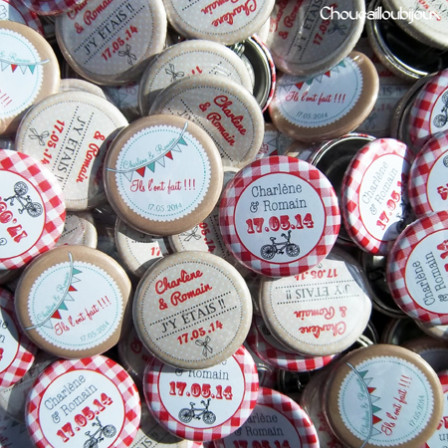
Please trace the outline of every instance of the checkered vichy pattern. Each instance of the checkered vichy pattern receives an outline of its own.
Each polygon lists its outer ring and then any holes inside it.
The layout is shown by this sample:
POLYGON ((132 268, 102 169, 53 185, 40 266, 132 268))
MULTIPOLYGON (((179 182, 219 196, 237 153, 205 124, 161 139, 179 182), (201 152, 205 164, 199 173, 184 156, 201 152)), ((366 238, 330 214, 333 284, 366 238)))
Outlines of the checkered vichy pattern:
MULTIPOLYGON (((436 163, 442 156, 446 156, 448 161, 448 131, 444 131, 436 135, 425 144, 415 158, 412 164, 410 172, 408 189, 409 193, 409 201, 416 215, 419 216, 435 211, 432 206, 429 199, 431 194, 438 194, 437 191, 433 192, 429 192, 427 187, 429 177, 433 168, 436 163)), ((440 185, 447 187, 446 178, 440 178, 440 185)), ((448 208, 448 200, 445 207, 448 208)))
MULTIPOLYGON (((115 384, 122 397, 125 410, 125 420, 119 434, 114 437, 113 445, 107 444, 107 437, 101 444, 101 448, 112 448, 129 446, 137 433, 140 424, 141 412, 141 403, 137 387, 127 372, 116 362, 102 355, 74 360, 59 360, 47 367, 35 381, 27 398, 25 422, 32 441, 37 448, 48 448, 52 446, 43 434, 42 427, 46 422, 39 422, 39 409, 42 404, 42 400, 47 389, 52 382, 70 371, 81 371, 86 370, 95 371, 103 375, 115 384)), ((100 390, 101 384, 96 384, 100 390)))
POLYGON ((72 9, 76 6, 82 3, 87 2, 87 0, 21 0, 24 5, 28 7, 32 11, 38 14, 43 16, 48 15, 54 15, 66 12, 72 9))
POLYGON ((40 193, 44 205, 45 221, 41 234, 35 245, 25 252, 16 256, 9 258, 1 258, 1 250, 0 253, 0 269, 13 269, 21 267, 38 255, 56 246, 57 241, 63 232, 66 213, 62 190, 59 184, 51 172, 33 158, 23 153, 10 150, 0 150, 0 189, 3 195, 6 189, 13 191, 13 185, 6 185, 1 181, 2 177, 1 170, 17 173, 31 183, 40 193))
MULTIPOLYGON (((341 192, 341 209, 345 228, 351 239, 364 251, 385 256, 390 246, 390 241, 387 235, 388 225, 383 233, 384 237, 380 240, 373 237, 369 232, 363 221, 360 204, 360 192, 363 179, 366 172, 372 163, 378 158, 387 154, 396 154, 408 162, 403 164, 410 167, 411 154, 406 145, 398 140, 387 138, 381 138, 368 143, 358 151, 351 161, 345 172, 342 183, 341 192)), ((404 183, 403 190, 401 196, 404 200, 407 196, 404 183)), ((402 179, 408 179, 408 172, 401 172, 402 179)))
POLYGON ((448 392, 448 370, 442 370, 444 371, 437 372, 437 374, 442 386, 443 391, 446 395, 448 392))
MULTIPOLYGON (((9 365, 4 367, 0 372, 0 388, 5 388, 10 386, 21 380, 31 367, 34 362, 37 349, 24 334, 19 325, 15 317, 14 308, 14 297, 10 292, 0 287, 0 317, 4 323, 6 317, 15 325, 17 333, 17 346, 1 345, 4 351, 12 350, 16 351, 14 358, 9 365)), ((14 329, 6 328, 0 331, 4 333, 7 332, 11 333, 14 329)), ((3 357, 10 358, 3 353, 3 357)))
POLYGON ((328 364, 334 357, 334 355, 311 357, 305 357, 301 355, 290 352, 284 351, 272 345, 264 336, 260 328, 263 324, 263 319, 259 316, 255 316, 246 341, 250 349, 262 360, 273 367, 295 372, 307 372, 316 370, 321 368, 328 364))
POLYGON ((250 269, 260 274, 273 277, 291 276, 307 270, 316 265, 328 255, 335 243, 339 232, 340 224, 340 213, 337 196, 332 185, 323 173, 312 165, 305 161, 286 156, 270 156, 255 161, 240 170, 227 185, 222 196, 219 221, 221 233, 228 249, 240 262, 250 269), (303 179, 311 185, 319 195, 325 210, 326 219, 323 232, 315 247, 307 254, 298 258, 293 258, 291 262, 280 264, 261 259, 258 254, 254 254, 245 247, 237 234, 235 224, 235 214, 238 198, 249 185, 261 176, 274 173, 286 173, 295 175, 303 179))
POLYGON ((411 107, 409 119, 409 136, 412 143, 417 147, 421 147, 431 136, 431 123, 433 108, 440 95, 448 88, 448 69, 446 69, 441 71, 435 76, 430 79, 421 89, 417 95, 411 107))
POLYGON ((392 247, 388 256, 388 262, 386 268, 386 276, 390 291, 397 305, 407 314, 411 317, 424 323, 428 323, 432 325, 443 325, 448 324, 448 305, 447 312, 443 314, 437 314, 421 307, 414 299, 407 288, 406 269, 407 260, 415 248, 425 237, 437 231, 446 230, 446 235, 448 235, 448 211, 434 212, 415 221, 406 228, 399 236, 392 247))
MULTIPOLYGON (((289 421, 291 425, 295 430, 297 435, 293 440, 286 440, 291 448, 319 448, 320 446, 317 431, 313 423, 308 415, 302 408, 302 407, 289 397, 277 391, 267 388, 260 388, 257 403, 254 412, 260 409, 260 414, 263 414, 263 407, 271 408, 289 421), (297 438, 301 441, 297 444, 297 438)), ((235 439, 248 441, 248 447, 254 447, 250 442, 253 440, 259 440, 259 436, 246 436, 245 434, 255 433, 258 431, 242 431, 241 435, 228 437, 214 442, 214 448, 234 448, 236 444, 232 443, 235 439)), ((281 418, 277 424, 276 422, 276 427, 281 428, 281 418)), ((246 426, 250 427, 250 422, 246 422, 246 426)))
MULTIPOLYGON (((204 442, 219 439, 227 436, 242 426, 252 412, 256 404, 259 390, 259 379, 255 363, 252 357, 243 345, 235 353, 233 357, 240 366, 244 375, 245 381, 243 399, 236 411, 228 420, 218 425, 211 426, 200 428, 194 428, 185 423, 180 422, 176 417, 171 416, 161 399, 159 388, 159 384, 164 384, 168 379, 164 377, 163 370, 167 367, 156 359, 147 365, 144 376, 143 385, 143 390, 147 406, 154 417, 162 426, 172 433, 182 438, 198 442, 204 442)), ((171 374, 175 369, 171 368, 167 371, 171 374)), ((201 379, 196 380, 200 383, 201 379)))
POLYGON ((38 16, 35 12, 31 10, 22 3, 22 0, 17 0, 13 1, 9 0, 0 0, 0 6, 4 2, 8 3, 10 8, 14 8, 18 14, 22 17, 26 25, 38 32, 42 35, 44 35, 44 30, 41 22, 38 16))

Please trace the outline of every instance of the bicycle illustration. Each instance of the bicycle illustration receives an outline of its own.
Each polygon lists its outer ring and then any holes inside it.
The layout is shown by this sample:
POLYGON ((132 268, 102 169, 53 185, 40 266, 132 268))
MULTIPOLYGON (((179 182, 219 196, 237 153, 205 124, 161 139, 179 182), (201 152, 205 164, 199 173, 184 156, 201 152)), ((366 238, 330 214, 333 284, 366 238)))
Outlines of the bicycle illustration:
POLYGON ((28 187, 25 182, 19 181, 14 184, 14 191, 15 195, 9 197, 4 199, 5 202, 10 201, 11 207, 16 199, 20 203, 22 208, 18 210, 21 215, 25 210, 32 218, 37 217, 41 215, 43 211, 42 205, 36 202, 32 202, 30 195, 25 196, 28 191, 28 187))
POLYGON ((104 440, 104 437, 109 438, 114 437, 117 431, 115 426, 109 424, 104 426, 101 423, 98 417, 96 417, 96 422, 92 422, 92 426, 98 426, 98 428, 92 435, 90 431, 88 431, 84 434, 89 438, 84 443, 83 448, 97 448, 99 443, 104 440))
POLYGON ((271 244, 267 244, 262 246, 260 252, 263 259, 270 260, 277 254, 282 254, 286 252, 287 255, 291 257, 296 257, 300 253, 300 249, 298 245, 290 242, 291 234, 291 230, 289 230, 287 234, 283 233, 280 235, 286 240, 282 242, 276 242, 276 237, 270 237, 271 244))
POLYGON ((441 111, 441 114, 436 115, 433 120, 433 123, 435 127, 440 128, 444 126, 445 126, 448 121, 448 91, 442 95, 442 101, 444 105, 441 111))
POLYGON ((190 401, 190 408, 184 408, 179 411, 179 419, 184 423, 188 423, 194 418, 198 420, 202 419, 205 423, 210 425, 214 423, 216 419, 216 415, 211 411, 208 410, 210 402, 210 397, 207 401, 201 400, 201 402, 204 408, 195 408, 195 403, 190 401))

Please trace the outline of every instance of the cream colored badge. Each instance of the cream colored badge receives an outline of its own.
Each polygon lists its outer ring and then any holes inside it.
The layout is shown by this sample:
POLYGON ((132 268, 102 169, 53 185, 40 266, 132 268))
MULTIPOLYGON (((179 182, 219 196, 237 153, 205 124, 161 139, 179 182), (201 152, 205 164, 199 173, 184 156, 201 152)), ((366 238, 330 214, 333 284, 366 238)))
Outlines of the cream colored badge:
POLYGON ((97 231, 91 214, 87 212, 82 212, 78 213, 67 213, 63 232, 57 243, 57 246, 66 245, 81 245, 96 248, 98 240, 97 231))
POLYGON ((147 272, 139 284, 134 298, 133 317, 136 330, 145 346, 160 360, 175 367, 200 369, 216 365, 233 355, 244 341, 250 328, 252 316, 252 304, 249 289, 238 271, 222 259, 211 254, 200 252, 182 252, 162 259, 147 272))
POLYGON ((231 44, 242 41, 258 31, 261 26, 267 21, 274 6, 275 0, 265 0, 261 1, 251 0, 213 1, 207 0, 163 0, 166 10, 168 19, 172 26, 182 35, 192 38, 201 38, 220 42, 226 44, 231 44))
POLYGON ((166 115, 156 115, 139 119, 127 127, 114 141, 107 155, 105 163, 105 178, 106 192, 110 203, 120 218, 133 228, 145 233, 162 236, 183 232, 202 221, 211 212, 219 197, 223 180, 222 166, 217 149, 208 134, 192 122, 183 118, 166 115))
POLYGON ((215 143, 225 166, 242 167, 254 159, 263 141, 264 129, 264 120, 260 107, 254 97, 243 87, 233 81, 214 76, 201 76, 200 80, 194 77, 178 80, 159 94, 151 106, 150 114, 165 113, 182 116, 194 122, 207 131, 215 143))
POLYGON ((47 41, 37 32, 25 25, 7 21, 0 21, 0 40, 1 44, 0 61, 0 134, 11 133, 15 131, 24 112, 31 106, 47 96, 57 92, 59 88, 60 78, 59 65, 55 53, 47 41))
POLYGON ((140 81, 139 98, 140 109, 143 114, 147 114, 151 104, 159 92, 180 78, 196 75, 214 75, 223 76, 243 86, 252 93, 253 84, 247 68, 240 57, 226 46, 216 42, 197 39, 199 40, 187 40, 175 45, 170 46, 157 56, 147 67, 140 81))
POLYGON ((162 0, 91 0, 65 14, 58 16, 56 20, 56 35, 58 43, 65 58, 74 70, 85 78, 97 83, 110 85, 124 83, 137 79, 143 70, 149 58, 163 49, 165 42, 167 22, 162 0))
POLYGON ((120 128, 126 126, 128 122, 121 112, 108 101, 90 93, 71 91, 57 94, 47 98, 31 109, 19 126, 16 138, 16 149, 35 158, 52 171, 62 187, 67 209, 73 211, 79 211, 99 205, 105 198, 101 171, 108 144, 120 128))

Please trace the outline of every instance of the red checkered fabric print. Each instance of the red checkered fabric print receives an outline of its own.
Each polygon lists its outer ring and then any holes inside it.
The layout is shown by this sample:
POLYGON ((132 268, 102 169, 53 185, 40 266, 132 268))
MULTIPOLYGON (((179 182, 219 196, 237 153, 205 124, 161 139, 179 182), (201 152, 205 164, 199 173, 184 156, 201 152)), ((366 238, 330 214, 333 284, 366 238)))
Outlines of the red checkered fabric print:
MULTIPOLYGON (((59 360, 48 366, 36 380, 29 394, 26 405, 26 423, 31 439, 37 448, 47 448, 52 446, 44 435, 39 417, 39 410, 46 390, 54 381, 68 372, 73 371, 95 371, 104 376, 114 384, 120 393, 125 411, 125 418, 122 426, 112 440, 114 440, 113 445, 107 444, 107 438, 103 438, 102 448, 110 448, 130 446, 136 435, 140 424, 141 412, 141 403, 137 387, 127 372, 121 366, 111 359, 101 355, 92 357, 70 360, 59 360)), ((101 384, 97 384, 98 390, 101 384)))
POLYGON ((448 231, 448 211, 442 212, 434 212, 415 221, 411 224, 400 234, 388 255, 388 262, 386 268, 386 276, 390 291, 397 305, 407 314, 411 317, 425 323, 433 325, 444 325, 448 324, 448 308, 446 313, 438 314, 423 308, 414 300, 410 293, 406 283, 406 268, 409 257, 418 243, 422 241, 432 233, 444 230, 448 231))
POLYGON ((219 221, 221 233, 228 249, 240 262, 253 271, 271 277, 281 277, 294 275, 307 270, 316 265, 328 255, 335 243, 339 232, 340 224, 340 212, 336 194, 329 180, 316 168, 307 162, 287 156, 272 156, 256 160, 242 169, 228 184, 223 194, 220 206, 220 216, 219 221), (324 230, 318 242, 312 250, 288 263, 276 263, 261 259, 258 254, 254 254, 246 248, 238 236, 235 226, 235 211, 238 199, 244 190, 253 182, 260 177, 271 173, 288 173, 298 176, 310 184, 320 197, 326 214, 326 221, 324 225, 324 230))
MULTIPOLYGON (((442 207, 436 210, 431 204, 430 198, 434 195, 440 195, 442 199, 446 201, 445 209, 448 208, 448 184, 446 176, 440 178, 440 186, 438 190, 434 191, 428 191, 428 182, 432 170, 441 157, 445 157, 448 162, 448 130, 438 134, 429 140, 422 148, 413 161, 410 172, 408 189, 409 191, 409 201, 416 215, 421 216, 434 211, 442 210, 442 207)), ((435 196, 435 200, 440 199, 435 196)), ((442 163, 446 163, 444 159, 442 163)))
POLYGON ((227 436, 243 425, 252 412, 257 402, 259 387, 258 375, 255 363, 252 357, 244 346, 241 346, 233 356, 240 366, 244 374, 245 384, 245 390, 243 395, 243 399, 235 413, 229 419, 222 423, 209 427, 195 428, 181 422, 176 417, 172 417, 162 401, 158 383, 163 384, 168 380, 163 377, 163 370, 170 374, 179 369, 170 368, 156 359, 146 366, 144 377, 143 388, 146 403, 150 411, 156 420, 165 428, 170 432, 184 439, 200 442, 204 442, 223 438, 227 436))
MULTIPOLYGON (((41 234, 35 245, 25 252, 16 256, 9 258, 0 258, 0 269, 13 269, 21 267, 38 255, 56 246, 57 241, 63 232, 66 213, 62 190, 58 182, 51 172, 33 158, 25 154, 14 151, 0 149, 0 180, 1 178, 1 170, 9 171, 18 174, 32 183, 40 194, 45 208, 45 223, 41 234)), ((0 184, 0 188, 5 186, 0 184)))
MULTIPOLYGON (((431 121, 433 118, 433 107, 438 99, 448 88, 448 69, 444 69, 432 78, 423 86, 413 102, 410 112, 409 123, 409 137, 414 146, 420 147, 432 136, 431 131, 431 121)), ((439 129, 439 131, 446 129, 446 125, 439 129)))
POLYGON ((43 16, 60 14, 66 12, 75 8, 77 6, 90 0, 21 0, 30 10, 38 14, 43 16))
POLYGON ((23 4, 22 0, 0 0, 0 5, 4 3, 8 4, 8 7, 14 9, 16 14, 18 14, 26 25, 38 32, 42 35, 44 35, 44 30, 41 22, 38 16, 35 12, 31 10, 23 4))
POLYGON ((14 308, 14 296, 8 291, 0 287, 0 317, 3 323, 9 322, 15 326, 15 328, 8 327, 1 329, 3 333, 7 332, 11 334, 18 346, 1 346, 2 354, 1 359, 10 359, 2 352, 10 350, 17 350, 13 358, 7 366, 0 364, 1 369, 0 374, 0 388, 6 388, 16 383, 21 380, 31 367, 34 362, 37 349, 24 334, 19 325, 15 317, 14 308))
POLYGON ((273 367, 295 372, 307 372, 316 370, 322 368, 333 360, 335 355, 320 356, 314 357, 305 357, 301 355, 290 352, 284 351, 270 344, 266 339, 259 327, 263 324, 263 319, 259 316, 255 316, 246 341, 251 350, 262 360, 273 367))

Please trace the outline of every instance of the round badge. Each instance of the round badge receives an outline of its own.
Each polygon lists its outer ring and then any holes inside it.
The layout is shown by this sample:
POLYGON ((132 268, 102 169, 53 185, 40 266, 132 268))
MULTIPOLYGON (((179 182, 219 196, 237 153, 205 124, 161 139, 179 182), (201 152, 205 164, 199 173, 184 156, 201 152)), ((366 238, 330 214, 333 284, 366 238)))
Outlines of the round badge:
POLYGON ((62 188, 67 209, 73 211, 80 211, 100 205, 105 199, 102 175, 102 168, 107 148, 117 131, 129 123, 119 110, 106 100, 90 93, 75 91, 56 94, 45 99, 31 109, 20 123, 16 138, 16 149, 34 157, 47 167, 55 176, 62 188))
POLYGON ((221 77, 204 75, 199 78, 195 77, 190 77, 179 80, 168 87, 158 95, 151 106, 150 114, 158 113, 180 115, 194 122, 205 130, 213 140, 219 151, 224 166, 230 166, 240 168, 255 159, 257 153, 262 143, 264 128, 264 119, 259 105, 251 93, 241 85, 221 77))
POLYGON ((231 356, 244 342, 250 327, 252 316, 252 304, 250 292, 243 278, 235 268, 221 258, 205 252, 180 252, 163 258, 145 273, 136 290, 133 305, 133 314, 136 331, 148 350, 164 362, 180 368, 203 368, 212 366, 231 356))
POLYGON ((369 321, 372 307, 363 275, 356 265, 346 260, 334 257, 330 254, 315 267, 294 276, 277 279, 261 279, 260 308, 266 325, 277 339, 292 350, 307 356, 319 356, 337 354, 350 347, 364 331, 369 321))
POLYGON ((44 33, 43 27, 41 22, 37 14, 23 5, 22 2, 7 0, 0 0, 0 20, 6 20, 23 24, 28 26, 43 35, 44 33))
POLYGON ((378 74, 372 62, 364 54, 357 52, 352 52, 335 66, 324 73, 310 77, 302 77, 295 75, 284 75, 278 78, 277 88, 273 99, 269 107, 270 115, 275 126, 282 132, 300 141, 309 142, 321 141, 338 137, 355 129, 365 120, 372 110, 377 98, 379 86, 378 74))
POLYGON ((340 225, 340 215, 336 193, 327 178, 315 167, 304 161, 284 156, 273 156, 257 160, 241 169, 226 187, 220 206, 220 226, 224 241, 228 248, 241 263, 255 272, 272 277, 291 276, 305 271, 318 264, 330 251, 336 240, 340 225))
POLYGON ((71 213, 67 213, 63 232, 57 243, 57 246, 66 245, 81 245, 96 248, 98 239, 97 232, 92 215, 87 212, 82 212, 77 214, 71 213))
POLYGON ((167 115, 155 115, 135 121, 120 133, 114 141, 107 154, 105 164, 105 180, 106 192, 110 203, 120 218, 132 227, 142 232, 154 235, 169 235, 182 232, 201 222, 212 210, 219 198, 223 177, 222 166, 218 151, 208 134, 192 122, 179 117, 167 115))
POLYGON ((409 135, 412 142, 416 147, 421 147, 429 139, 434 135, 448 129, 448 69, 445 69, 429 79, 422 87, 414 100, 411 108, 408 129, 409 135))
POLYGON ((123 269, 116 261, 101 251, 84 246, 60 246, 39 257, 25 269, 21 277, 15 293, 15 301, 17 316, 21 326, 32 341, 44 350, 59 357, 76 358, 102 353, 114 346, 121 337, 123 326, 129 316, 128 303, 131 291, 130 281, 123 269))
POLYGON ((448 197, 448 182, 446 182, 448 171, 448 130, 437 134, 428 141, 417 155, 414 160, 411 167, 409 179, 409 201, 416 215, 419 216, 427 214, 434 211, 441 211, 446 210, 448 197))
POLYGON ((21 0, 27 8, 36 13, 43 16, 47 16, 60 14, 68 11, 74 9, 79 10, 83 8, 82 4, 87 2, 85 0, 21 0))
POLYGON ((137 432, 140 423, 141 409, 140 398, 136 386, 124 369, 111 359, 99 355, 94 357, 71 360, 59 360, 47 367, 34 384, 28 397, 26 408, 26 423, 31 439, 36 447, 43 448, 64 446, 68 448, 91 447, 100 446, 106 448, 130 446, 137 432))
POLYGON ((0 134, 5 133, 9 134, 15 131, 25 111, 31 106, 48 96, 58 92, 60 80, 59 64, 53 49, 43 36, 28 26, 19 23, 7 21, 0 21, 0 39, 3 48, 0 60, 1 67, 0 76, 0 83, 2 90, 0 101, 0 134))
POLYGON ((230 4, 226 2, 210 2, 206 0, 197 0, 193 3, 189 0, 163 0, 169 22, 180 34, 190 38, 200 38, 220 42, 224 44, 233 44, 244 40, 257 32, 268 19, 274 6, 275 0, 266 0, 259 2, 252 0, 233 0, 230 4))
POLYGON ((273 336, 260 316, 254 316, 254 320, 246 341, 248 345, 258 357, 268 364, 274 367, 294 372, 310 372, 322 368, 334 359, 334 355, 318 356, 303 356, 297 353, 293 353, 286 348, 281 346, 273 336))
POLYGON ((293 400, 287 396, 274 390, 266 388, 260 388, 256 406, 244 425, 229 436, 215 442, 216 448, 231 448, 243 446, 256 446, 261 443, 260 441, 265 439, 272 440, 272 446, 276 446, 274 440, 278 442, 278 446, 283 447, 308 448, 317 448, 320 446, 316 429, 308 414, 293 400))
POLYGON ((62 78, 60 85, 60 92, 80 91, 90 93, 98 96, 105 99, 108 99, 105 93, 101 87, 95 84, 85 80, 78 78, 62 78))
POLYGON ((391 242, 395 240, 406 224, 409 219, 409 208, 407 194, 407 185, 411 156, 406 145, 398 140, 389 139, 377 139, 367 144, 357 152, 348 166, 343 178, 341 197, 342 213, 346 230, 353 241, 362 249, 373 254, 386 255, 391 242))
POLYGON ((308 76, 327 71, 336 65, 352 51, 362 32, 365 20, 365 3, 361 0, 344 0, 337 3, 327 0, 316 3, 311 2, 298 3, 294 0, 277 2, 271 15, 271 24, 267 42, 277 67, 284 72, 295 75, 308 76), (348 11, 357 16, 357 20, 348 20, 340 17, 348 11))
POLYGON ((182 370, 173 368, 154 359, 146 368, 143 386, 145 399, 150 411, 159 423, 169 431, 179 437, 199 442, 219 439, 228 436, 243 425, 250 416, 257 402, 259 383, 256 366, 249 352, 242 346, 230 357, 218 364, 207 369, 182 370))
POLYGON ((59 15, 56 19, 56 38, 64 57, 73 70, 85 78, 99 84, 113 85, 126 83, 137 79, 141 74, 150 58, 161 51, 165 44, 167 22, 162 0, 107 0, 89 0, 63 15, 59 15))
POLYGON ((448 211, 441 211, 432 213, 413 222, 400 234, 388 255, 387 278, 390 289, 395 301, 404 312, 414 318, 433 325, 448 324, 448 283, 446 283, 446 275, 448 268, 448 211))
POLYGON ((53 174, 32 157, 16 151, 0 149, 0 244, 1 248, 0 257, 0 269, 12 269, 21 267, 38 255, 54 247, 63 231, 66 212, 61 189, 53 174))
POLYGON ((2 410, 0 410, 0 420, 1 446, 4 447, 20 446, 22 448, 31 448, 34 446, 30 440, 25 424, 20 422, 12 418, 2 410))
POLYGON ((0 288, 0 389, 6 388, 20 381, 22 378, 32 366, 34 362, 37 349, 28 339, 18 325, 14 311, 14 296, 5 289, 0 288))
POLYGON ((421 446, 434 432, 442 416, 443 406, 443 397, 440 383, 434 370, 418 355, 402 347, 382 344, 375 345, 353 351, 341 358, 326 381, 324 411, 331 428, 344 446, 385 447, 413 448, 421 446))

